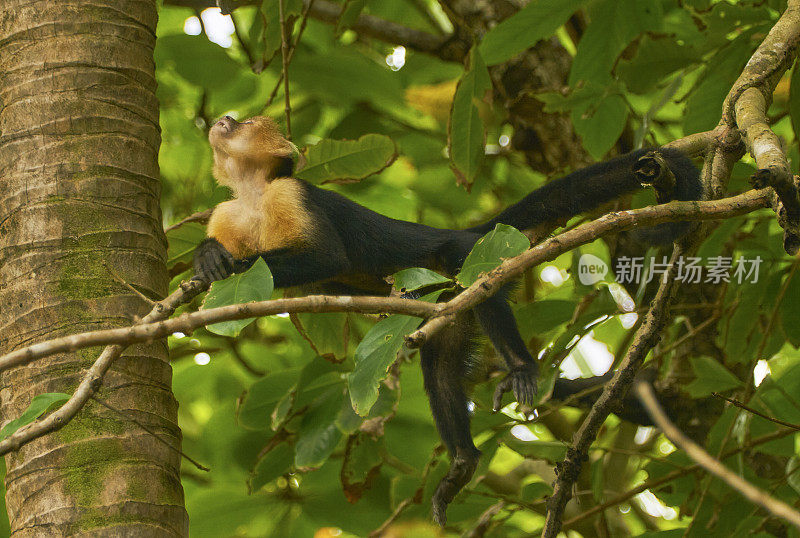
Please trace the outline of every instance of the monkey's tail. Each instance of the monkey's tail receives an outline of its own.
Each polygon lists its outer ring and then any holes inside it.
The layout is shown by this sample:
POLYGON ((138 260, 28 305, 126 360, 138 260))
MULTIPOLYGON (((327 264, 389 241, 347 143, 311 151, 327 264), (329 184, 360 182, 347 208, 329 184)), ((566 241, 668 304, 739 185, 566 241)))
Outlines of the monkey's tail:
MULTIPOLYGON (((473 232, 484 234, 490 231, 499 223, 507 224, 524 231, 545 223, 551 223, 556 226, 565 224, 570 218, 616 199, 621 195, 634 192, 642 187, 642 178, 633 171, 640 158, 654 148, 645 148, 576 171, 552 181, 530 193, 517 203, 512 205, 487 222, 469 229, 473 232)), ((665 200, 700 200, 702 189, 698 169, 685 154, 676 149, 660 148, 656 149, 663 157, 674 178, 674 184, 664 189, 657 188, 658 194, 665 194, 665 200)), ((650 242, 665 242, 677 238, 688 230, 688 223, 668 223, 647 230, 644 239, 650 242), (653 234, 650 230, 658 232, 653 234)))

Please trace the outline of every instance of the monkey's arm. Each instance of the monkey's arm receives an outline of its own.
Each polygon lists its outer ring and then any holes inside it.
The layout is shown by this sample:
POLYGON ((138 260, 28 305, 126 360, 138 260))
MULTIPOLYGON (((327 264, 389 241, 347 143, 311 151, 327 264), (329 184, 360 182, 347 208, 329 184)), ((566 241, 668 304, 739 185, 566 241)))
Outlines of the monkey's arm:
POLYGON ((280 288, 304 284, 333 277, 346 270, 348 263, 343 255, 335 255, 329 251, 310 248, 296 248, 286 247, 250 256, 243 259, 235 259, 215 238, 208 238, 201 243, 195 251, 194 266, 196 276, 210 282, 223 279, 237 272, 243 272, 252 266, 258 258, 263 258, 272 273, 275 287, 280 288))

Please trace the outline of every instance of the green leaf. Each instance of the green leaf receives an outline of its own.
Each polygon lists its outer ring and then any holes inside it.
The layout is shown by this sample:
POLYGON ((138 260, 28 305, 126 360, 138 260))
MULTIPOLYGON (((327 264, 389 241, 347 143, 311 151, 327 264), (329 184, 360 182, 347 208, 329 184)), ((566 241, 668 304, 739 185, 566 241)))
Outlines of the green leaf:
POLYGON ((257 491, 266 484, 271 482, 286 473, 289 472, 294 461, 294 447, 287 443, 283 442, 278 444, 259 459, 251 473, 248 482, 249 493, 253 493, 257 491))
POLYGON ((723 102, 732 84, 738 77, 757 43, 753 41, 753 32, 757 29, 749 29, 744 31, 728 44, 706 61, 706 69, 699 82, 692 90, 686 102, 686 110, 684 114, 684 132, 698 132, 713 129, 719 120, 723 102))
MULTIPOLYGON (((268 300, 272 296, 273 286, 272 274, 263 259, 259 258, 250 269, 243 273, 233 275, 224 280, 214 282, 204 299, 201 310, 244 303, 268 300)), ((219 335, 236 337, 243 328, 251 323, 256 318, 226 321, 209 325, 205 328, 209 331, 219 335)))
POLYGON ((168 255, 167 266, 171 267, 179 263, 192 264, 194 251, 197 246, 206 236, 205 227, 197 223, 188 223, 170 231, 166 234, 168 241, 168 255))
POLYGON ((483 274, 488 272, 500 265, 504 259, 515 257, 530 248, 530 241, 525 235, 511 226, 502 224, 497 224, 494 230, 488 233, 478 240, 466 259, 461 270, 456 277, 457 282, 464 287, 468 287, 483 274))
POLYGON ((550 36, 576 11, 584 4, 587 0, 533 0, 529 4, 512 16, 501 22, 486 33, 479 47, 480 52, 487 65, 494 65, 505 61, 520 52, 534 45, 540 40, 550 36))
POLYGON ((553 489, 551 486, 544 482, 537 481, 528 484, 523 487, 521 491, 521 498, 527 502, 532 502, 543 498, 552 495, 553 489))
POLYGON ((351 27, 366 6, 368 0, 345 0, 345 2, 336 25, 336 35, 340 35, 345 30, 351 27))
POLYGON ((575 87, 581 80, 602 82, 609 79, 613 67, 618 57, 629 43, 640 33, 646 31, 659 31, 663 23, 663 12, 660 1, 655 0, 603 0, 593 5, 591 12, 591 23, 587 28, 578 45, 571 69, 569 79, 570 86, 575 87))
POLYGON ((296 177, 312 182, 320 183, 338 180, 359 180, 373 174, 379 173, 391 164, 397 156, 396 148, 392 139, 384 135, 372 134, 367 134, 356 140, 338 140, 324 139, 317 144, 308 148, 307 158, 307 164, 296 173, 296 177))
POLYGON ((258 523, 258 532, 263 536, 279 536, 282 530, 279 525, 285 512, 288 508, 282 503, 269 502, 270 498, 264 494, 248 495, 241 483, 223 483, 195 489, 191 493, 187 490, 186 501, 187 511, 195 516, 192 521, 192 538, 214 538, 235 536, 240 533, 241 529, 254 521, 258 523))
POLYGON ((270 426, 273 431, 277 431, 285 422, 295 402, 295 399, 297 394, 295 390, 289 390, 279 399, 270 415, 270 426))
POLYGON ((737 378, 722 365, 714 359, 706 356, 689 358, 695 375, 695 380, 685 387, 687 391, 693 398, 707 396, 714 392, 722 392, 742 386, 741 381, 737 378))
POLYGON ((300 373, 300 368, 293 368, 274 372, 261 378, 254 382, 242 397, 237 410, 237 418, 240 425, 246 428, 262 430, 270 426, 271 416, 278 402, 294 389, 298 381, 300 373))
POLYGON ((568 446, 565 443, 557 441, 542 441, 538 440, 532 441, 521 441, 509 434, 503 439, 509 448, 522 455, 551 462, 557 462, 563 460, 566 454, 568 446))
POLYGON ((295 448, 295 466, 300 467, 319 467, 327 460, 343 436, 336 423, 343 402, 344 394, 340 387, 334 387, 315 401, 313 406, 303 417, 295 448))
POLYGON ((599 161, 620 136, 626 124, 628 113, 627 105, 621 95, 622 87, 612 81, 599 82, 590 80, 566 96, 556 93, 545 93, 536 95, 536 98, 545 103, 545 112, 563 112, 570 111, 576 132, 582 137, 584 146, 599 161))
MULTIPOLYGON (((279 1, 275 0, 265 0, 260 2, 259 13, 255 16, 254 31, 258 40, 254 45, 257 44, 261 47, 262 57, 265 62, 269 62, 275 54, 279 53, 281 46, 280 15, 279 1), (261 38, 264 40, 263 44, 259 42, 261 38)), ((286 20, 298 15, 302 12, 302 2, 299 0, 285 0, 284 9, 286 20)), ((288 29, 288 34, 292 35, 291 25, 288 29)))
POLYGON ((478 104, 484 102, 492 87, 488 71, 477 49, 472 48, 466 69, 457 86, 453 101, 448 128, 448 144, 451 168, 457 177, 460 184, 468 186, 473 182, 484 156, 485 128, 478 109, 478 104))
POLYGON ((548 113, 557 113, 578 110, 582 112, 588 109, 600 99, 604 97, 610 91, 607 86, 591 81, 565 95, 559 92, 546 92, 535 94, 534 97, 545 104, 544 111, 548 113))
POLYGON ((53 406, 60 404, 66 401, 70 398, 70 394, 60 393, 45 393, 33 397, 33 398, 27 409, 17 418, 12 420, 4 426, 0 432, 0 440, 6 439, 20 428, 32 422, 38 418, 53 406))
POLYGON ((212 90, 222 88, 236 80, 240 72, 240 67, 228 55, 222 47, 209 41, 204 35, 195 36, 183 35, 170 35, 161 37, 157 40, 154 55, 157 68, 173 67, 178 74, 189 82, 203 88, 212 90))
POLYGON ((525 337, 529 338, 542 335, 571 320, 578 303, 568 300, 541 300, 526 304, 514 311, 517 319, 521 334, 525 337))
POLYGON ((302 336, 306 339, 317 354, 329 361, 340 362, 346 358, 349 335, 349 318, 347 313, 341 312, 333 313, 297 313, 291 315, 291 319, 302 336))
POLYGON ((800 276, 797 276, 797 272, 793 272, 786 278, 791 278, 787 286, 785 294, 780 306, 781 318, 783 328, 790 343, 795 347, 800 347, 800 299, 800 276))
POLYGON ((393 275, 394 284, 394 288, 400 291, 411 291, 434 284, 446 283, 452 280, 426 268, 410 268, 399 271, 393 275))
POLYGON ((662 79, 674 72, 685 68, 700 60, 700 56, 695 49, 679 40, 674 36, 660 36, 652 37, 648 35, 643 38, 634 57, 629 60, 622 60, 615 69, 630 91, 640 94, 644 94, 656 87, 662 79))
POLYGON ((403 101, 404 95, 400 77, 389 69, 385 62, 378 63, 366 55, 357 53, 352 47, 334 47, 326 49, 324 54, 311 54, 299 49, 293 58, 291 65, 290 81, 321 101, 339 106, 365 101, 394 112, 403 101))
POLYGON ((343 491, 349 502, 354 503, 358 501, 369 487, 377 474, 383 461, 382 454, 385 449, 383 438, 375 438, 360 431, 348 439, 347 445, 340 475, 343 491))
POLYGON ((379 384, 386 377, 388 369, 395 360, 404 342, 404 337, 415 329, 420 323, 419 318, 400 315, 393 315, 378 322, 364 337, 355 352, 355 367, 348 377, 348 385, 353 408, 360 416, 366 416, 377 399, 379 384))
POLYGON ((607 151, 616 143, 623 131, 628 117, 628 108, 623 98, 617 94, 610 94, 594 104, 586 111, 573 110, 572 117, 573 123, 576 133, 580 135, 585 149, 596 159, 601 160, 607 151))

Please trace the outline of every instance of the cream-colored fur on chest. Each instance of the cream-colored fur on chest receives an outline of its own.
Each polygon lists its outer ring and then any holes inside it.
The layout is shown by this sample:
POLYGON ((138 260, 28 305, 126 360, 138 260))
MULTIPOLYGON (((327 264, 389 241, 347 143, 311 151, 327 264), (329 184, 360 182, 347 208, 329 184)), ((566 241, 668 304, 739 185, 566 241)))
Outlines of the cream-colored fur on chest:
POLYGON ((304 189, 298 180, 291 178, 279 178, 268 183, 264 182, 256 186, 236 192, 236 198, 218 205, 213 212, 208 225, 208 235, 218 240, 235 258, 239 259, 255 254, 304 243, 312 234, 312 220, 304 205, 303 195, 304 189))

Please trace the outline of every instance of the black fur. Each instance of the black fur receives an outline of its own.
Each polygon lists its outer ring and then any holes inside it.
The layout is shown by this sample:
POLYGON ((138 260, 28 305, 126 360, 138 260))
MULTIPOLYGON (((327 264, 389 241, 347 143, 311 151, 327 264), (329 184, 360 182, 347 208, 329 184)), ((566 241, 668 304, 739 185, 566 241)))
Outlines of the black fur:
MULTIPOLYGON (((510 206, 494 218, 483 224, 469 229, 482 235, 493 229, 497 223, 508 224, 522 230, 543 223, 563 221, 616 199, 622 194, 631 193, 641 188, 639 180, 632 171, 639 158, 653 149, 645 148, 576 171, 550 182, 544 186, 531 192, 519 202, 510 206)), ((698 200, 703 192, 698 171, 690 159, 677 150, 660 147, 659 151, 664 157, 675 178, 675 186, 670 198, 674 200, 698 200)), ((667 223, 649 229, 660 242, 671 241, 679 237, 689 229, 686 223, 667 223)))
MULTIPOLYGON (((454 275, 477 240, 500 222, 524 230, 543 223, 558 223, 642 187, 632 167, 647 150, 640 150, 572 173, 537 189, 484 224, 464 230, 441 229, 389 218, 368 209, 337 193, 304 183, 306 208, 316 224, 316 236, 311 244, 290 246, 259 254, 244 260, 234 260, 215 239, 205 240, 196 251, 195 268, 198 278, 216 280, 247 268, 259 257, 263 257, 272 271, 276 288, 322 281, 343 275, 368 275, 382 277, 406 267, 427 267, 454 275)), ((494 404, 498 408, 503 393, 512 390, 519 403, 532 403, 536 389, 537 365, 519 334, 513 314, 507 303, 508 285, 470 312, 459 315, 454 326, 432 337, 420 350, 424 381, 436 426, 452 457, 451 470, 438 486, 433 498, 434 518, 444 525, 446 506, 471 478, 481 453, 471 440, 466 393, 462 382, 467 377, 476 321, 505 360, 510 374, 498 384, 494 404)), ((687 157, 677 151, 661 149, 675 179, 673 198, 683 200, 700 198, 699 172, 687 157)), ((684 223, 655 228, 657 235, 674 239, 687 230, 684 223)))
POLYGON ((295 162, 291 157, 280 157, 280 163, 274 173, 274 177, 293 177, 295 162))

